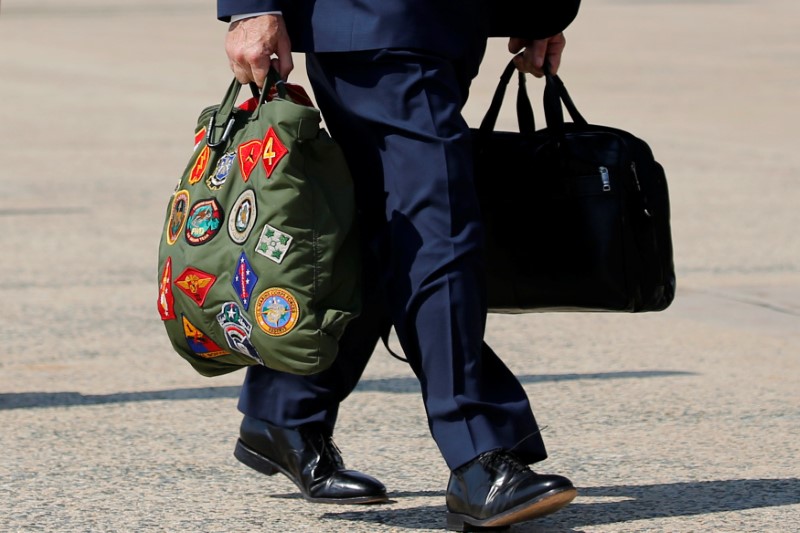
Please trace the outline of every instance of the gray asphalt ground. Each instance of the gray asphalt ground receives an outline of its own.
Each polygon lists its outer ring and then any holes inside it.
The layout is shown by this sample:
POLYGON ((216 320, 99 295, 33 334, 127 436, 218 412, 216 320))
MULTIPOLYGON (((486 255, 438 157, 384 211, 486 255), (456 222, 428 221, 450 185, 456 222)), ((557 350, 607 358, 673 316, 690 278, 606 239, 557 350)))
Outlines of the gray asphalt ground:
MULTIPOLYGON (((191 153, 196 116, 204 106, 219 102, 231 79, 223 49, 225 25, 215 21, 213 3, 188 0, 2 0, 0 12, 0 302, 5 310, 0 321, 0 531, 394 532, 443 530, 448 472, 428 433, 417 385, 408 367, 379 348, 356 392, 345 402, 335 437, 349 466, 379 477, 391 491, 391 504, 366 508, 305 504, 286 478, 264 477, 239 464, 232 455, 240 418, 235 406, 242 373, 203 379, 172 351, 155 309, 157 248, 168 198, 191 153)), ((537 469, 568 475, 580 489, 575 502, 555 515, 514 527, 515 532, 715 531, 800 532, 800 206, 798 131, 800 120, 800 4, 795 0, 587 0, 571 29, 561 77, 589 121, 628 129, 647 140, 666 169, 671 191, 679 295, 667 311, 640 315, 561 313, 490 317, 487 339, 519 376, 530 395, 551 454, 537 469)), ((507 57, 504 40, 493 40, 465 113, 473 126, 480 121, 507 57)), ((514 127, 510 102, 503 111, 500 127, 514 127)), ((306 85, 301 55, 291 80, 306 85)))

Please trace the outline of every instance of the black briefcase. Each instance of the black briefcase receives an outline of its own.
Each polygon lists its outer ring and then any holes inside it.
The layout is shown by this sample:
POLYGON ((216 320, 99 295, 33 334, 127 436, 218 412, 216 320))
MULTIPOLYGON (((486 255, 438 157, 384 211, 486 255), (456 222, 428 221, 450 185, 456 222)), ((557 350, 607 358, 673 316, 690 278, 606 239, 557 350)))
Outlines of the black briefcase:
POLYGON ((580 0, 483 0, 484 18, 488 28, 488 37, 518 37, 530 39, 539 39, 551 37, 563 31, 570 25, 577 15, 580 7, 580 0))
POLYGON ((488 304, 490 312, 583 311, 640 312, 665 310, 673 301, 676 285, 671 234, 669 197, 665 173, 646 142, 625 130, 588 123, 577 109, 560 78, 546 73, 543 102, 547 127, 537 131, 523 73, 518 73, 517 114, 520 132, 493 131, 508 83, 516 69, 510 61, 501 77, 492 102, 479 128, 472 130, 476 169, 476 182, 486 229, 485 255, 488 280, 488 304), (565 122, 563 108, 567 109, 572 122, 565 122))

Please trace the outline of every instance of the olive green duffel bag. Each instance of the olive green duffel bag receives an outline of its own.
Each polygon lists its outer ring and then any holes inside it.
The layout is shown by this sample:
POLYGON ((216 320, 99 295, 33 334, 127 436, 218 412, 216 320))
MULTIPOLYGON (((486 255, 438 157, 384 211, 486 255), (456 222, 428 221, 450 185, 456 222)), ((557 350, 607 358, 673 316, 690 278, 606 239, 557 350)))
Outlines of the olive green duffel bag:
POLYGON ((197 122, 194 152, 167 206, 166 220, 159 247, 159 281, 158 310, 174 349, 200 373, 207 376, 221 375, 255 363, 294 374, 312 374, 326 369, 336 357, 339 340, 348 322, 360 311, 359 261, 354 224, 353 184, 340 148, 321 127, 321 116, 299 86, 284 84, 272 70, 260 95, 236 108, 235 104, 241 85, 234 79, 221 104, 203 110, 197 122))

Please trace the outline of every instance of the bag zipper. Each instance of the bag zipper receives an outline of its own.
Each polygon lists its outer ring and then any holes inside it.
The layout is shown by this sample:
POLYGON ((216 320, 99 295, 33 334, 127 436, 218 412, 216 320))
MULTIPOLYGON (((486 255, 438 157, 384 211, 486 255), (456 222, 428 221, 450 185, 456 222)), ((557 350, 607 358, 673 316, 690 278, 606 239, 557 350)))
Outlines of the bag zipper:
POLYGON ((647 207, 647 200, 642 190, 638 177, 637 169, 635 161, 631 161, 630 166, 636 187, 642 199, 643 209, 644 214, 648 217, 652 217, 652 216, 647 207))
POLYGON ((600 166, 598 170, 599 170, 600 175, 602 182, 602 189, 605 193, 611 190, 610 179, 608 169, 604 166, 600 166))

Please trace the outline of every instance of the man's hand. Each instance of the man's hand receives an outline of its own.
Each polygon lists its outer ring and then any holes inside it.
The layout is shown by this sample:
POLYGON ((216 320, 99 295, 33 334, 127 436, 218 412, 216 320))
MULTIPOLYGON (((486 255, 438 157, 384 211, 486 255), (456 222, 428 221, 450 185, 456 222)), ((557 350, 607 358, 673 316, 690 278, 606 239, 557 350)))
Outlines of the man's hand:
POLYGON ((283 17, 279 15, 263 15, 244 19, 235 22, 230 25, 226 38, 225 46, 231 68, 237 80, 243 84, 255 82, 260 88, 264 82, 271 64, 280 74, 282 79, 286 80, 293 67, 291 52, 291 43, 288 35, 283 17))
POLYGON ((566 44, 566 40, 563 32, 549 38, 536 40, 517 38, 509 38, 508 48, 511 53, 524 52, 513 59, 518 70, 530 73, 537 77, 543 77, 543 67, 546 59, 549 64, 551 73, 556 74, 560 65, 562 53, 566 44))

